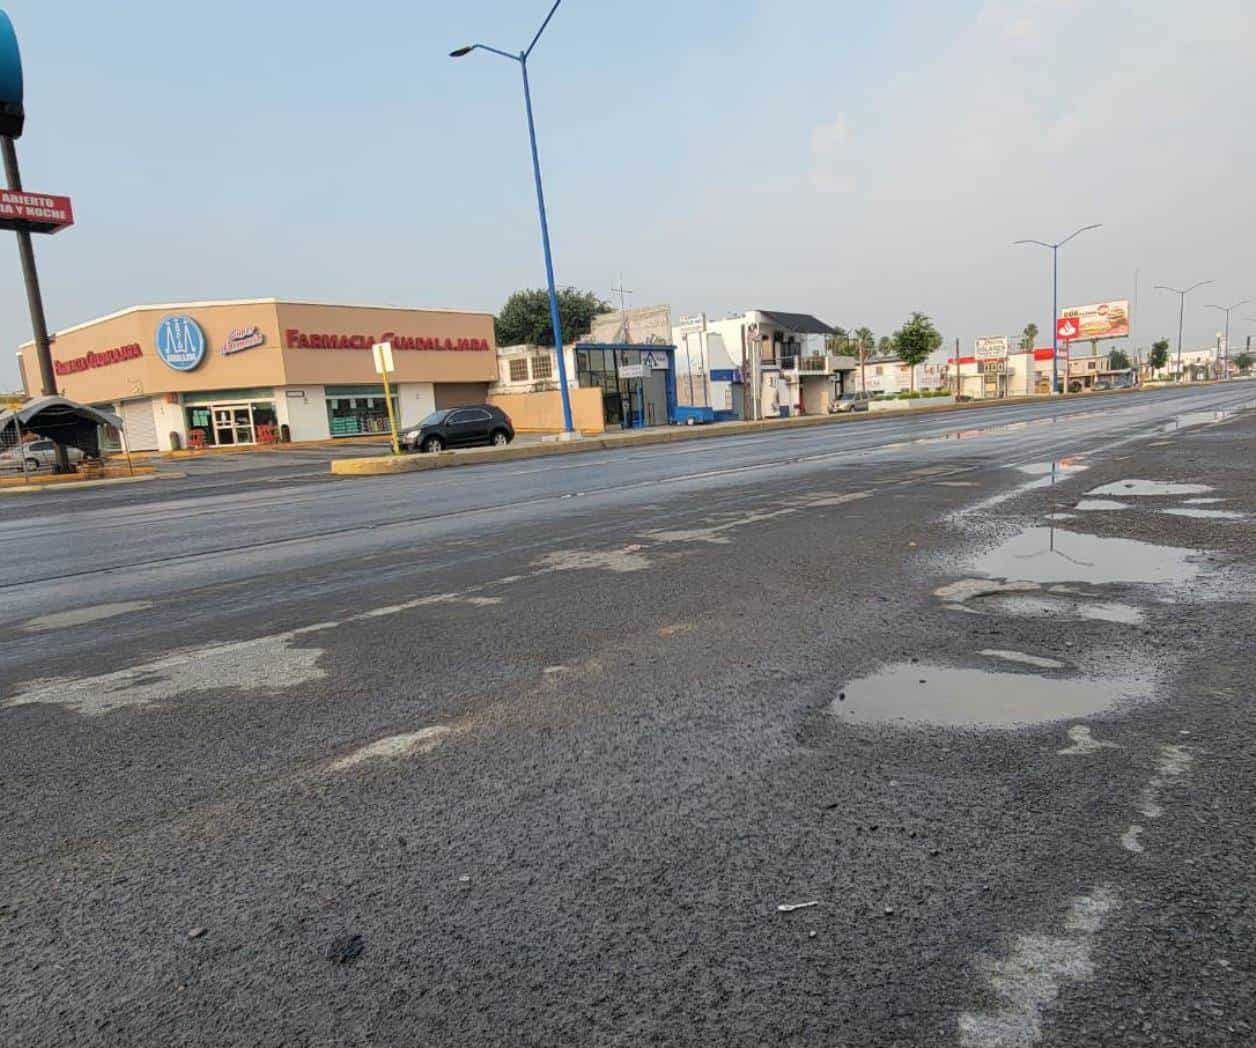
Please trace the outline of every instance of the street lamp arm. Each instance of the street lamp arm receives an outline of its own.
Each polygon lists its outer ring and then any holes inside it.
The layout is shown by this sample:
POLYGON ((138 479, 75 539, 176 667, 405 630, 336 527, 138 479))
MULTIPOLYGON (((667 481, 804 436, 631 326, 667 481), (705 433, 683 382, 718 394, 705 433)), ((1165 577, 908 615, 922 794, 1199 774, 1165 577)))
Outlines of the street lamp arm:
POLYGON ((1204 280, 1206 281, 1201 281, 1193 285, 1183 293, 1186 294, 1201 287, 1213 284, 1216 281, 1210 280, 1204 280))
POLYGON ((1178 289, 1162 285, 1155 285, 1153 289, 1162 290, 1181 295, 1186 293, 1178 289))
POLYGON ((449 57, 454 58, 460 58, 465 56, 476 50, 484 50, 519 63, 523 59, 519 56, 491 46, 478 43, 461 47, 449 53, 449 57))
POLYGON ((1100 228, 1102 224, 1098 223, 1081 227, 1068 237, 1061 241, 1055 246, 1063 246, 1080 234, 1087 231, 1100 228))
POLYGON ((1013 246, 1024 245, 1035 245, 1050 249, 1054 249, 1056 245, 1033 239, 1026 239, 1013 242, 1013 246))
POLYGON ((541 26, 538 30, 531 43, 523 54, 524 62, 529 57, 563 0, 555 0, 554 4, 541 26))

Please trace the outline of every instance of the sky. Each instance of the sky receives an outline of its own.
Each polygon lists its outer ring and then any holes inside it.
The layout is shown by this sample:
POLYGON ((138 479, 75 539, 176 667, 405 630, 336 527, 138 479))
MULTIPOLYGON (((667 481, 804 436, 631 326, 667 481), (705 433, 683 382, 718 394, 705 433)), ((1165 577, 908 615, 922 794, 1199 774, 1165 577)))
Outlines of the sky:
MULTIPOLYGON (((1061 306, 1131 298, 1135 346, 1176 335, 1178 298, 1152 287, 1216 281, 1188 298, 1185 346, 1211 345, 1224 318, 1204 305, 1256 297, 1252 100, 1256 95, 1256 5, 1249 0, 978 0, 851 2, 836 0, 639 0, 631 5, 565 0, 529 62, 558 283, 610 295, 621 274, 633 306, 670 302, 674 314, 765 308, 813 313, 831 324, 889 334, 915 309, 930 314, 949 343, 1038 326, 1050 341, 1050 252, 1011 244, 1022 237, 1058 241, 1083 224, 1104 223, 1061 249, 1061 306)), ((73 196, 76 227, 35 243, 51 329, 140 304, 259 296, 496 311, 513 290, 545 283, 518 66, 480 51, 455 62, 446 53, 466 41, 522 50, 546 13, 549 0, 364 0, 352 5, 311 0, 218 0, 213 5, 161 0, 0 0, 19 33, 26 75, 27 132, 18 144, 26 188, 73 196)), ((14 349, 31 335, 15 245, 0 276, 0 388, 18 384, 14 349)), ((1256 331, 1256 303, 1234 311, 1232 345, 1256 331)))

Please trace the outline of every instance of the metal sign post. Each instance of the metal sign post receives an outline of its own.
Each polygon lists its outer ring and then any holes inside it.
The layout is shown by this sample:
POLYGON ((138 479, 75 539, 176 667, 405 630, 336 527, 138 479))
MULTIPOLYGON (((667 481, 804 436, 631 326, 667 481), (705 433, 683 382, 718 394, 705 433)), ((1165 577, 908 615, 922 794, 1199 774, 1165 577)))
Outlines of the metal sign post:
POLYGON ((396 418, 392 402, 389 375, 394 369, 392 350, 392 344, 388 342, 373 344, 372 349, 376 372, 382 376, 385 390, 385 397, 390 426, 391 442, 393 454, 400 455, 400 449, 396 418))

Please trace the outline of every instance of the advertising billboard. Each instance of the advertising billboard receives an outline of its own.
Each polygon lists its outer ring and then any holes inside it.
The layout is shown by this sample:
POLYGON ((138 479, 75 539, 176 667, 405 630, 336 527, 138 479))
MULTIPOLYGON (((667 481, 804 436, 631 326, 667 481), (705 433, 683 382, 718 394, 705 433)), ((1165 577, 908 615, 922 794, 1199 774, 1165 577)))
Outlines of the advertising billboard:
POLYGON ((1128 337, 1130 328, 1130 310, 1128 300, 1117 300, 1063 309, 1057 319, 1056 333, 1058 338, 1065 341, 1087 341, 1103 339, 1128 337))
POLYGON ((1007 358, 1010 346, 1010 339, 1006 336, 976 338, 975 347, 975 356, 977 360, 991 360, 1007 358))

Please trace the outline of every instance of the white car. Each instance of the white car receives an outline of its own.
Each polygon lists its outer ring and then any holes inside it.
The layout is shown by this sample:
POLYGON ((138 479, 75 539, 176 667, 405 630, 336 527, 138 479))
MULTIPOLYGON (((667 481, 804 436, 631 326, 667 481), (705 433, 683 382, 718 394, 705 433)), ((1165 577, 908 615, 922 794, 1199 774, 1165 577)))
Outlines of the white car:
MULTIPOLYGON (((56 462, 55 443, 49 439, 37 439, 25 443, 22 447, 20 455, 16 448, 11 448, 0 454, 0 470, 21 472, 25 469, 33 472, 45 467, 51 468, 56 462)), ((83 451, 75 447, 66 447, 69 463, 74 464, 82 461, 84 457, 83 451)))

